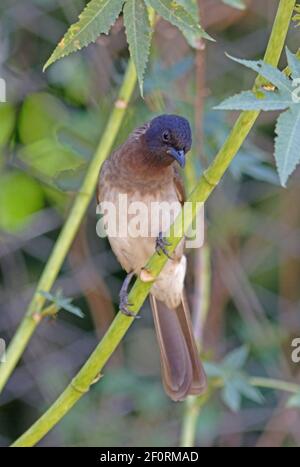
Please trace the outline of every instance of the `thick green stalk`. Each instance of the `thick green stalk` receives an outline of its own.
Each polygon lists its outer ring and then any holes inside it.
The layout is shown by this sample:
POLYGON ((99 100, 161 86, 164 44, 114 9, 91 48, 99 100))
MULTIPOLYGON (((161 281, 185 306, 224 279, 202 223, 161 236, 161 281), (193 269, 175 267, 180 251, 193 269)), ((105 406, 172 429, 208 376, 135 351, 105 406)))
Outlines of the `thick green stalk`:
POLYGON ((197 425, 198 419, 202 409, 206 403, 210 398, 213 390, 209 388, 206 393, 199 397, 193 396, 189 396, 186 401, 185 415, 184 415, 181 433, 180 447, 193 447, 195 444, 195 436, 197 429, 197 425))
MULTIPOLYGON (((8 348, 6 356, 6 363, 0 367, 0 393, 14 369, 37 326, 43 317, 41 313, 46 298, 39 293, 41 290, 46 291, 50 291, 55 281, 70 248, 90 202, 94 195, 100 167, 111 151, 121 125, 126 113, 127 107, 135 87, 137 80, 136 70, 132 60, 129 60, 127 68, 119 94, 104 131, 100 142, 93 158, 86 173, 82 186, 76 197, 72 208, 61 232, 55 244, 54 248, 37 285, 36 291, 30 303, 24 318, 18 328, 8 348)), ((155 18, 155 13, 153 9, 148 8, 150 24, 154 26, 155 18)))
MULTIPOLYGON (((232 160, 233 157, 239 149, 255 122, 260 112, 252 111, 241 113, 230 135, 222 148, 208 169, 205 173, 207 181, 213 185, 216 185, 224 172, 232 160)), ((267 48, 264 58, 264 61, 276 66, 280 58, 295 4, 294 0, 280 2, 267 48)), ((201 410, 202 405, 197 403, 197 398, 191 398, 188 402, 181 435, 181 446, 186 447, 190 447, 194 445, 196 434, 196 425, 198 416, 201 410)), ((258 76, 254 85, 254 89, 258 88, 266 82, 262 77, 258 76)))
MULTIPOLYGON (((50 431, 56 424, 89 389, 91 384, 98 379, 100 372, 120 342, 131 325, 134 319, 126 316, 119 312, 115 319, 100 343, 70 384, 56 401, 30 429, 26 432, 15 442, 13 446, 32 446, 50 431)), ((213 162, 202 176, 188 200, 193 206, 193 211, 184 212, 184 231, 187 231, 197 212, 196 207, 201 203, 205 202, 221 178, 254 124, 259 112, 243 112, 237 121, 232 131, 213 162)), ((277 66, 284 44, 294 6, 296 0, 280 0, 278 10, 265 56, 265 60, 272 65, 277 66)), ((131 311, 138 313, 150 290, 154 280, 158 275, 167 261, 166 255, 153 254, 146 266, 146 270, 143 279, 152 280, 144 283, 139 277, 135 282, 129 295, 129 302, 134 304, 131 311)), ((170 243, 169 252, 174 250, 182 238, 183 212, 181 212, 176 219, 167 236, 170 243)), ((256 81, 256 87, 264 81, 259 77, 256 81)))
POLYGON ((198 420, 201 410, 202 405, 196 404, 197 398, 194 396, 189 396, 185 402, 186 407, 185 408, 185 414, 183 418, 182 429, 181 434, 180 447, 193 447, 194 445, 195 436, 197 425, 198 420))
POLYGON ((63 263, 94 193, 100 166, 111 151, 113 145, 126 112, 127 105, 130 99, 136 84, 136 72, 132 61, 130 59, 127 69, 121 88, 100 143, 90 164, 80 191, 77 195, 73 206, 66 221, 44 270, 37 286, 36 290, 25 316, 9 346, 7 352, 5 365, 1 365, 0 370, 0 393, 16 365, 34 331, 41 320, 40 315, 45 299, 38 291, 50 291, 63 263))

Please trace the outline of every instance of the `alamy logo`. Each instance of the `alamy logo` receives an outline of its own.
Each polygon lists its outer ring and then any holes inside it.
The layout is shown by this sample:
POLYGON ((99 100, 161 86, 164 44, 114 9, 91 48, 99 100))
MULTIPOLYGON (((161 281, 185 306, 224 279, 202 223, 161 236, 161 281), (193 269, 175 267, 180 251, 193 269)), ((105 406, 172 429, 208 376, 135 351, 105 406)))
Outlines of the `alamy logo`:
MULTIPOLYGON (((97 206, 97 213, 101 216, 97 224, 96 229, 98 236, 102 238, 107 236, 111 238, 117 237, 121 238, 132 237, 130 238, 149 237, 157 238, 159 232, 166 233, 182 209, 180 202, 164 202, 154 201, 149 203, 145 203, 138 201, 129 201, 127 194, 119 194, 117 202, 104 201, 97 206)), ((202 246, 204 242, 204 207, 203 203, 197 203, 196 208, 191 202, 185 202, 183 209, 182 226, 176 226, 176 231, 171 227, 171 234, 178 238, 185 235, 187 248, 198 248, 202 246), (186 224, 185 219, 190 219, 193 218, 192 226, 186 224)))
POLYGON ((0 363, 4 363, 6 360, 6 344, 4 339, 0 338, 0 363))
POLYGON ((294 338, 291 344, 291 345, 294 349, 291 354, 291 358, 293 363, 300 363, 300 338, 298 337, 299 338, 294 338))
POLYGON ((2 103, 6 102, 6 83, 4 79, 2 78, 0 78, 0 104, 2 101, 2 103))

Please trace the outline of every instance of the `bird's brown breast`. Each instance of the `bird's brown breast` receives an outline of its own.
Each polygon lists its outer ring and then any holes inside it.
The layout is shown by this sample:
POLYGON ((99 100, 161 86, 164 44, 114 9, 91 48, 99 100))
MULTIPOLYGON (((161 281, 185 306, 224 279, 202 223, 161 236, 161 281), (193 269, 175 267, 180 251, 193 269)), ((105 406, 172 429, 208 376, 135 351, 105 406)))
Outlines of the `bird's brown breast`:
MULTIPOLYGON (((183 197, 179 176, 174 170, 173 166, 162 168, 159 172, 145 169, 145 167, 136 165, 130 152, 121 149, 115 153, 104 163, 99 176, 98 195, 98 202, 109 202, 114 206, 117 218, 118 235, 108 235, 111 246, 121 265, 127 272, 134 271, 137 275, 145 265, 150 256, 155 252, 155 242, 159 232, 165 232, 172 223, 180 210, 183 197), (125 194, 127 202, 127 212, 124 216, 124 204, 120 207, 120 199, 124 199, 125 194)), ((153 293, 159 298, 167 302, 172 301, 172 305, 178 303, 182 291, 186 265, 185 256, 183 258, 184 240, 178 246, 173 254, 173 261, 168 261, 162 273, 153 288, 153 293)))

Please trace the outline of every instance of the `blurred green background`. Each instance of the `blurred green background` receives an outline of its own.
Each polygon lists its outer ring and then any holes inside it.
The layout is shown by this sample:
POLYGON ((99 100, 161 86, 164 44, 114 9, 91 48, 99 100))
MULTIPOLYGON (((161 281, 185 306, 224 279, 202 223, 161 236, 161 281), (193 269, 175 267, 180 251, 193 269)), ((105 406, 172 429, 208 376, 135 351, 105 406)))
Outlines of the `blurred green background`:
MULTIPOLYGON (((7 104, 0 103, 0 336, 9 342, 23 315, 101 135, 116 95, 129 57, 121 17, 107 36, 100 37, 95 44, 58 62, 42 73, 43 65, 68 26, 75 21, 86 2, 75 0, 2 0, 0 7, 0 76, 7 82, 7 104)), ((189 252, 188 286, 198 337, 202 339, 204 357, 216 363, 231 351, 246 345, 250 353, 245 368, 246 374, 299 381, 299 365, 291 363, 291 340, 300 335, 299 305, 300 253, 299 169, 292 176, 287 189, 280 189, 273 159, 274 112, 264 113, 220 185, 209 199, 206 208, 206 245, 204 250, 189 252), (208 316, 203 330, 197 318, 206 298, 208 302, 208 316)), ((191 50, 179 32, 163 20, 157 22, 145 84, 145 99, 140 99, 137 89, 115 144, 122 142, 133 128, 159 113, 170 112, 186 116, 193 126, 194 142, 186 175, 187 191, 191 190, 195 181, 223 143, 235 118, 234 114, 212 110, 214 104, 242 89, 248 89, 253 81, 253 73, 226 58, 225 53, 249 59, 262 58, 278 2, 273 0, 249 0, 245 11, 234 9, 217 0, 199 0, 203 27, 217 40, 198 51, 191 50)), ((38 328, 1 398, 0 445, 8 445, 35 421, 59 394, 84 362, 107 328, 117 310, 118 292, 124 276, 106 241, 96 236, 96 205, 93 201, 54 288, 62 290, 85 313, 82 319, 62 310, 55 319, 45 320, 38 328)), ((141 319, 132 326, 121 346, 108 364, 100 381, 39 445, 47 446, 179 446, 186 405, 168 400, 161 387, 159 361, 150 309, 146 303, 141 319)), ((236 413, 226 405, 217 390, 204 407, 197 422, 196 444, 200 446, 292 446, 300 444, 300 422, 297 410, 284 407, 288 396, 266 390, 261 404, 244 397, 236 413)), ((294 53, 299 45, 299 30, 292 27, 287 44, 294 53)))

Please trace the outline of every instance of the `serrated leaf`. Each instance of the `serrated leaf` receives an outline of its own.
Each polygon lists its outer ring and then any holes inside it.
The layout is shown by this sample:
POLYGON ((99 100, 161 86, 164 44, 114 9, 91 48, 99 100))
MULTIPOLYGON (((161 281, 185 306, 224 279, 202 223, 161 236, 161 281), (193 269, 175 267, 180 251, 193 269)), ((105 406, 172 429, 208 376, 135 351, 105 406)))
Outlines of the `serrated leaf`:
POLYGON ((276 68, 271 65, 266 63, 262 60, 254 61, 249 60, 239 59, 228 54, 226 54, 229 58, 236 62, 241 64, 255 71, 281 90, 282 93, 286 92, 288 94, 292 93, 293 90, 291 81, 289 80, 287 76, 276 68))
POLYGON ((144 0, 127 0, 124 7, 124 21, 127 39, 130 53, 136 68, 141 94, 143 97, 143 87, 144 75, 149 56, 151 40, 151 29, 147 9, 143 1, 144 0))
POLYGON ((286 183, 289 177, 296 167, 300 160, 300 104, 295 104, 288 110, 280 115, 277 121, 275 130, 277 136, 275 140, 275 159, 280 179, 282 186, 286 186, 286 183))
POLYGON ((242 10, 246 9, 246 6, 243 0, 222 0, 224 4, 226 4, 232 7, 242 10))
POLYGON ((229 56, 233 60, 257 72, 267 80, 277 87, 276 91, 266 93, 261 90, 257 91, 263 96, 263 99, 256 96, 256 102, 253 94, 249 91, 245 92, 227 99, 216 108, 242 110, 282 110, 287 107, 290 109, 280 115, 276 123, 275 158, 278 172, 281 184, 285 186, 289 176, 300 161, 300 154, 299 150, 300 140, 300 67, 298 57, 286 49, 289 68, 292 72, 293 80, 289 79, 285 72, 281 72, 276 68, 261 61, 253 61, 237 59, 229 56))
POLYGON ((286 406, 289 408, 300 408, 300 393, 295 393, 297 394, 293 394, 288 400, 286 406))
POLYGON ((209 40, 213 40, 204 30, 198 23, 196 19, 190 14, 180 5, 174 1, 170 0, 146 0, 147 5, 153 8, 161 16, 179 29, 183 34, 191 46, 196 48, 199 44, 200 39, 204 38, 209 40))
POLYGON ((262 60, 246 60, 239 58, 234 57, 228 54, 225 55, 229 58, 235 62, 239 63, 250 69, 255 71, 273 84, 278 88, 280 88, 282 92, 286 91, 288 93, 292 93, 292 84, 286 75, 273 66, 266 63, 262 60))
POLYGON ((102 33, 107 34, 121 12, 124 0, 91 0, 86 6, 79 16, 79 20, 71 26, 50 57, 44 66, 44 70, 51 64, 63 57, 68 55, 73 52, 81 49, 91 43, 96 41, 97 37, 102 33))
POLYGON ((241 395, 235 385, 230 382, 227 382, 221 392, 221 396, 223 401, 232 411, 236 412, 240 409, 241 403, 241 395))
POLYGON ((251 91, 244 91, 240 93, 226 99, 218 105, 213 108, 216 110, 262 110, 266 111, 275 110, 282 110, 288 108, 292 103, 292 95, 283 95, 279 92, 262 92, 262 97, 258 97, 251 91))
POLYGON ((242 368, 245 364, 249 354, 249 349, 245 346, 243 346, 239 348, 234 350, 227 355, 223 360, 223 366, 229 369, 238 370, 242 368))
POLYGON ((297 55, 291 53, 289 49, 286 46, 286 52, 288 64, 289 68, 290 68, 293 79, 295 79, 300 78, 300 60, 297 56, 297 55))

